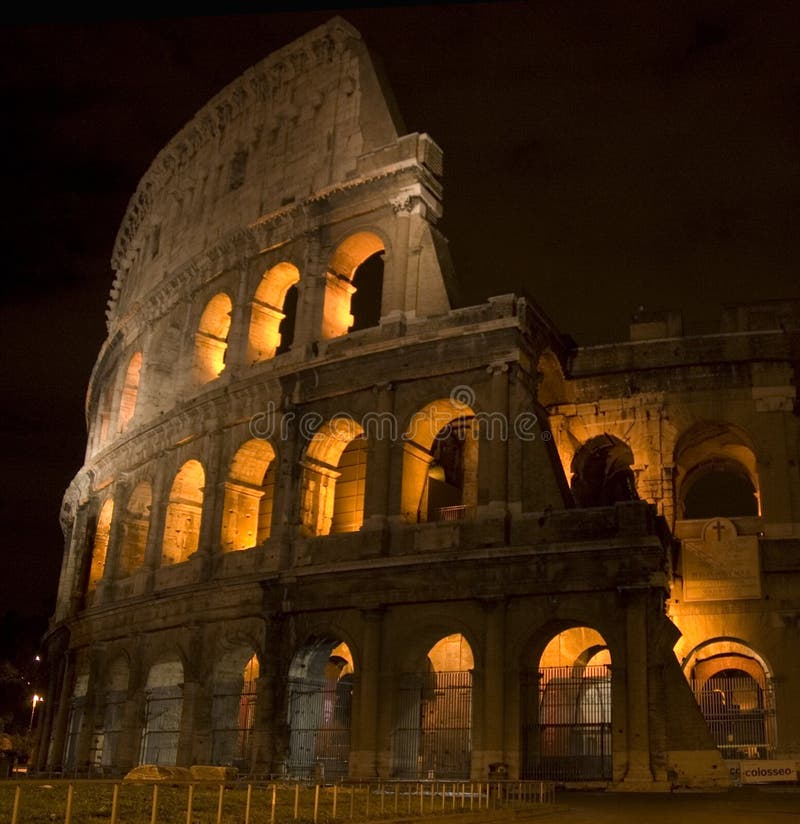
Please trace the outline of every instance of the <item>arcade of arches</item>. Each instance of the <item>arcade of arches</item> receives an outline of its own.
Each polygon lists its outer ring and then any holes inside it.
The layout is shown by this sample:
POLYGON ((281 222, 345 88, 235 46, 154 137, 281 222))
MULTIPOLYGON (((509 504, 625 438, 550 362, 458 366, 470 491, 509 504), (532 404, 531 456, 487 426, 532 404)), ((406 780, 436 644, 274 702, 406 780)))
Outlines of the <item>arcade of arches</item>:
POLYGON ((129 202, 114 248, 107 335, 88 383, 86 460, 65 492, 61 513, 65 549, 55 611, 45 640, 48 669, 35 769, 116 776, 139 763, 236 766, 242 772, 310 779, 485 779, 502 765, 510 777, 598 783, 613 789, 719 788, 729 782, 725 761, 800 757, 800 715, 793 710, 800 687, 800 419, 797 414, 799 304, 788 300, 724 308, 719 333, 683 336, 679 316, 634 321, 629 341, 580 347, 530 299, 509 293, 462 306, 445 239, 441 234, 443 152, 426 133, 403 134, 362 37, 336 17, 258 64, 223 89, 160 153, 129 202))

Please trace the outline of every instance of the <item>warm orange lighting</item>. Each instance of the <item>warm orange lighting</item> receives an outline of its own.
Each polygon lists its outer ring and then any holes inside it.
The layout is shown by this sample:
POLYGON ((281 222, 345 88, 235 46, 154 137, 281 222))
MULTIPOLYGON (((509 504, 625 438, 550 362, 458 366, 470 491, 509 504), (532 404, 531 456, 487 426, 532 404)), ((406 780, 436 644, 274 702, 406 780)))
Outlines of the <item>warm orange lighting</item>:
POLYGON ((136 352, 130 359, 124 380, 120 401, 118 417, 118 429, 120 433, 126 429, 133 417, 135 412, 139 386, 142 361, 142 352, 136 352))
POLYGON ((452 634, 441 639, 432 647, 428 654, 431 665, 436 672, 451 671, 465 671, 474 669, 474 660, 471 648, 465 637, 460 634, 452 634))
POLYGON ((222 532, 222 546, 224 551, 247 549, 256 546, 268 538, 270 533, 274 486, 274 472, 269 472, 275 455, 270 443, 262 440, 250 439, 238 450, 232 462, 228 479, 225 484, 222 532))
POLYGON ((105 568, 114 505, 112 499, 107 499, 103 505, 98 518, 92 552, 91 563, 87 588, 87 604, 93 600, 93 596, 99 582, 102 578, 105 568))
POLYGON ((281 344, 280 324, 284 317, 284 304, 288 290, 300 280, 299 270, 291 264, 283 262, 271 268, 263 277, 253 299, 249 335, 249 361, 252 363, 272 358, 281 344))
POLYGON ((338 337, 347 334, 354 321, 351 312, 351 299, 356 288, 351 284, 357 267, 373 254, 384 250, 384 244, 378 236, 367 232, 362 232, 350 236, 338 246, 331 258, 328 269, 325 298, 323 313, 322 338, 326 339, 338 337))
POLYGON ((232 303, 228 295, 221 293, 213 297, 208 303, 201 317, 195 337, 195 374, 198 385, 217 378, 224 369, 228 335, 231 322, 232 303))
POLYGON ((172 486, 166 515, 162 548, 162 564, 179 563, 185 561, 198 548, 205 478, 203 467, 197 460, 190 460, 185 463, 176 476, 172 486))
POLYGON ((333 418, 321 426, 313 436, 306 453, 301 508, 302 522, 307 535, 327 535, 334 531, 356 531, 363 524, 364 492, 366 473, 366 441, 362 440, 364 432, 360 424, 347 417, 333 418), (350 450, 343 466, 339 466, 346 450, 355 439, 360 440, 350 450), (337 485, 340 479, 345 483, 337 498, 337 485), (340 511, 337 518, 337 504, 340 511))

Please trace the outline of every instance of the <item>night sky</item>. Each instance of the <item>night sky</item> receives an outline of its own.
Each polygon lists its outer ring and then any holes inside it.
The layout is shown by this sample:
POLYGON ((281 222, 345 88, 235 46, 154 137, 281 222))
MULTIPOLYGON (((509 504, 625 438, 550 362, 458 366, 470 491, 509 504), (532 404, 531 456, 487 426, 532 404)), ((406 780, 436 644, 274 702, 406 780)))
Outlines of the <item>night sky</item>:
POLYGON ((368 45, 381 57, 408 131, 428 132, 445 151, 445 231, 467 304, 524 287, 579 344, 625 339, 630 315, 641 305, 652 310, 682 308, 687 334, 716 329, 722 303, 800 296, 797 271, 800 248, 800 14, 794 2, 547 2, 368 7, 183 19, 19 19, 0 28, 2 106, 4 262, 0 331, 2 350, 2 488, 0 500, 0 614, 12 608, 26 615, 51 612, 63 546, 57 518, 64 489, 82 464, 86 434, 82 408, 90 372, 105 334, 105 308, 113 275, 109 262, 118 224, 142 174, 160 149, 217 91, 271 52, 339 12, 360 30, 368 45))

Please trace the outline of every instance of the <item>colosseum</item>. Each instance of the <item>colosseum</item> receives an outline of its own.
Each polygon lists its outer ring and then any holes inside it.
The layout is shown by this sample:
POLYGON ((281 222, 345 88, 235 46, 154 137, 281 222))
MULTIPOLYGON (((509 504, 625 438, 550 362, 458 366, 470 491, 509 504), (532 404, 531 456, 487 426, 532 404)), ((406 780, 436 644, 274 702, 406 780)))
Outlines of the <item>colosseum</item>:
POLYGON ((727 786, 731 762, 800 757, 800 432, 796 381, 800 364, 800 314, 795 301, 727 306, 719 333, 684 337, 678 312, 634 316, 628 342, 579 348, 526 296, 502 293, 474 306, 460 305, 446 241, 441 234, 443 152, 430 135, 401 133, 388 92, 357 30, 337 17, 256 64, 214 97, 155 158, 131 199, 116 240, 105 341, 88 384, 86 461, 66 491, 61 515, 65 544, 58 599, 46 640, 50 673, 36 765, 40 771, 119 776, 138 764, 235 766, 243 774, 310 778, 543 778, 635 790, 727 786))

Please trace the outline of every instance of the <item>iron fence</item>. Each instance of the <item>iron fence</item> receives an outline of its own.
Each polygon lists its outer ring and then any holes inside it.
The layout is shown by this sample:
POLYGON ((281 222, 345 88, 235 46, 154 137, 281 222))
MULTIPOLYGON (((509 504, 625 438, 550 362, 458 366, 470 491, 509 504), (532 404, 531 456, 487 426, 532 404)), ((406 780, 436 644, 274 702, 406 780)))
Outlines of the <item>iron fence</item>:
POLYGON ((696 699, 717 747, 726 759, 733 760, 767 759, 774 758, 777 733, 773 683, 766 678, 763 686, 752 677, 744 673, 733 675, 721 673, 703 681, 692 679, 691 684, 696 699))
POLYGON ((528 709, 528 716, 523 722, 523 774, 525 778, 537 778, 560 781, 604 781, 612 778, 611 673, 609 666, 543 668, 523 682, 523 700, 528 709))
POLYGON ((472 671, 443 671, 405 674, 400 683, 397 723, 393 738, 394 776, 406 779, 464 779, 471 774, 472 671))
POLYGON ((37 820, 84 824, 102 818, 112 824, 174 824, 179 821, 201 820, 218 824, 280 824, 291 822, 369 821, 438 814, 474 812, 477 817, 492 809, 515 809, 555 803, 555 784, 543 781, 431 782, 382 781, 325 785, 271 781, 230 783, 170 781, 161 783, 100 780, 28 780, 0 781, 0 818, 14 824, 37 820))

